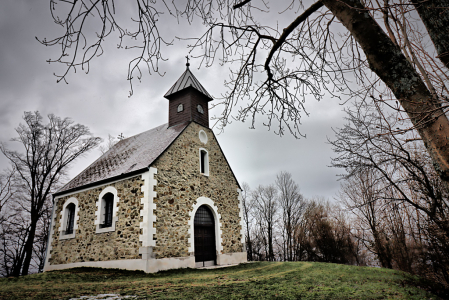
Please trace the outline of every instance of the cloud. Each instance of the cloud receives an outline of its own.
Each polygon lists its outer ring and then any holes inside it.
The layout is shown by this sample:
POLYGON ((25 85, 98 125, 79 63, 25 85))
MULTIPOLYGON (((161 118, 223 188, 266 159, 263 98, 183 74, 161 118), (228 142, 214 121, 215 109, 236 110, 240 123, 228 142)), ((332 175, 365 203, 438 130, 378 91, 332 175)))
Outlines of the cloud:
MULTIPOLYGON (((57 58, 59 48, 46 47, 38 43, 35 38, 55 37, 61 29, 54 24, 50 16, 48 1, 2 0, 0 4, 0 106, 0 141, 8 141, 14 134, 14 129, 22 120, 23 112, 38 110, 44 115, 53 113, 61 117, 70 117, 76 122, 88 126, 95 135, 107 138, 108 134, 116 136, 122 133, 126 136, 134 135, 167 122, 168 116, 168 102, 163 96, 185 69, 185 57, 188 53, 186 45, 192 42, 174 39, 175 45, 164 48, 163 56, 169 60, 160 64, 160 71, 164 76, 144 74, 142 82, 134 81, 134 96, 129 99, 129 84, 126 80, 128 64, 133 55, 130 50, 116 49, 117 40, 106 42, 104 55, 92 61, 88 75, 79 68, 76 73, 71 72, 68 77, 69 84, 57 83, 53 73, 62 74, 64 66, 46 63, 47 58, 57 58)), ((328 168, 332 152, 325 137, 332 135, 331 127, 339 127, 343 121, 341 109, 337 100, 324 98, 321 103, 309 98, 305 104, 311 116, 303 118, 301 130, 308 137, 297 140, 289 135, 279 137, 260 124, 253 130, 248 129, 250 124, 235 122, 228 126, 218 139, 239 181, 249 183, 254 189, 257 185, 273 183, 278 172, 283 171, 291 172, 306 197, 321 195, 331 198, 338 189, 336 174, 340 171, 328 168)), ((191 70, 208 92, 217 97, 224 93, 223 81, 228 78, 228 66, 220 66, 217 62, 211 67, 198 69, 201 59, 191 59, 191 70)), ((203 30, 199 21, 188 27, 184 20, 178 25, 175 21, 169 24, 162 24, 161 30, 169 36, 198 36, 203 30)), ((75 176, 99 156, 99 151, 94 151, 89 155, 79 160, 72 166, 69 176, 75 176)), ((0 169, 7 167, 7 161, 1 156, 0 169)))

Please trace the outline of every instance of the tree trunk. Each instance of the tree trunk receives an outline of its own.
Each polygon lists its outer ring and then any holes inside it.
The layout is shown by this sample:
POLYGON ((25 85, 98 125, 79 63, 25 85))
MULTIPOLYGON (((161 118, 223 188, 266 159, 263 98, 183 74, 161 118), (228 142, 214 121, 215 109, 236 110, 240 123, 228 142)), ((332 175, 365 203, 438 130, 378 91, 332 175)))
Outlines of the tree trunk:
POLYGON ((429 0, 425 1, 421 0, 411 0, 424 24, 435 47, 437 51, 439 59, 444 63, 447 68, 449 68, 449 5, 447 0, 429 0))
POLYGON ((380 235, 375 229, 371 228, 374 240, 374 246, 377 257, 381 265, 381 267, 386 268, 392 269, 391 255, 390 254, 388 250, 388 241, 382 241, 380 235))
POLYGON ((24 249, 25 257, 23 264, 21 275, 28 275, 30 265, 33 253, 33 247, 34 241, 37 225, 37 220, 35 220, 32 216, 32 222, 30 228, 30 230, 27 241, 26 241, 24 249))
POLYGON ((246 247, 247 245, 247 257, 249 261, 253 261, 252 247, 252 243, 249 230, 247 230, 246 247))
POLYGON ((419 75, 400 50, 391 40, 371 16, 359 0, 322 0, 323 4, 339 19, 357 41, 365 53, 370 67, 391 90, 410 118, 412 123, 420 135, 431 157, 435 169, 447 187, 449 187, 449 122, 441 107, 438 99, 434 99, 419 75))

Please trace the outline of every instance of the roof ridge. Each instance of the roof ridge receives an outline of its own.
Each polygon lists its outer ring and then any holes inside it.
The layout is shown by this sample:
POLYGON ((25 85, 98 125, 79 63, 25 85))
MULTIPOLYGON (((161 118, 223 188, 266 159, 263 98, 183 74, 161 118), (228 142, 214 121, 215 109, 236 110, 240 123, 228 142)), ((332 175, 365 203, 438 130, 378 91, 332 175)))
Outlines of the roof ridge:
POLYGON ((203 94, 207 97, 211 99, 213 99, 213 98, 206 90, 199 81, 193 74, 188 67, 187 67, 185 71, 167 92, 164 96, 165 98, 169 97, 169 96, 189 87, 193 87, 194 88, 203 94), (189 85, 187 85, 189 81, 190 80, 193 82, 189 85))

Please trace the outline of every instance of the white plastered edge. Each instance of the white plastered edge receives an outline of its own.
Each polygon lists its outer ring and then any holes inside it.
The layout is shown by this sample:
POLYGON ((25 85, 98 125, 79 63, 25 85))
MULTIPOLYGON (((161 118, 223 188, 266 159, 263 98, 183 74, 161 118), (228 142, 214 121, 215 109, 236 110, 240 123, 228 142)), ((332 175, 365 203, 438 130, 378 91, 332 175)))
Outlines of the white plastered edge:
POLYGON ((216 246, 217 254, 221 254, 223 252, 222 239, 222 231, 221 216, 218 212, 217 208, 212 200, 206 197, 199 197, 196 201, 191 212, 189 212, 190 219, 188 223, 189 225, 188 234, 189 232, 188 244, 190 245, 188 249, 189 253, 194 253, 194 218, 197 210, 200 206, 205 205, 209 207, 213 213, 215 225, 215 234, 216 246))
POLYGON ((241 192, 242 192, 241 189, 237 188, 239 205, 238 204, 239 210, 239 214, 241 230, 241 243, 244 244, 245 242, 244 222, 243 217, 243 204, 242 202, 243 200, 241 192))
POLYGON ((140 229, 143 231, 138 240, 142 242, 142 247, 155 246, 155 242, 153 238, 156 233, 156 228, 153 226, 156 221, 156 217, 154 213, 156 209, 156 203, 155 205, 154 200, 158 194, 154 191, 154 187, 157 185, 157 181, 153 176, 158 173, 156 168, 150 167, 148 171, 142 174, 142 180, 144 181, 144 185, 140 188, 144 196, 141 200, 141 204, 143 204, 143 210, 141 210, 140 214, 143 218, 143 222, 140 222, 140 229))

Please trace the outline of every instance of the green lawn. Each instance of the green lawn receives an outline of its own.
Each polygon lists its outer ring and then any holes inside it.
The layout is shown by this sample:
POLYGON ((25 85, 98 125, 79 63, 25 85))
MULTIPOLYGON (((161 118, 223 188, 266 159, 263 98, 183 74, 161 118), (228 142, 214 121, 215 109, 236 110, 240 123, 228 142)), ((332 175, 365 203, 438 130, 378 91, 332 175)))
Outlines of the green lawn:
POLYGON ((0 278, 0 299, 66 299, 88 295, 108 294, 135 295, 135 299, 330 299, 440 299, 416 286, 425 286, 419 279, 402 272, 387 269, 349 266, 336 264, 303 262, 258 262, 225 268, 208 270, 186 269, 166 271, 154 274, 147 274, 140 272, 87 268, 80 268, 62 271, 54 271, 17 278, 0 278))

